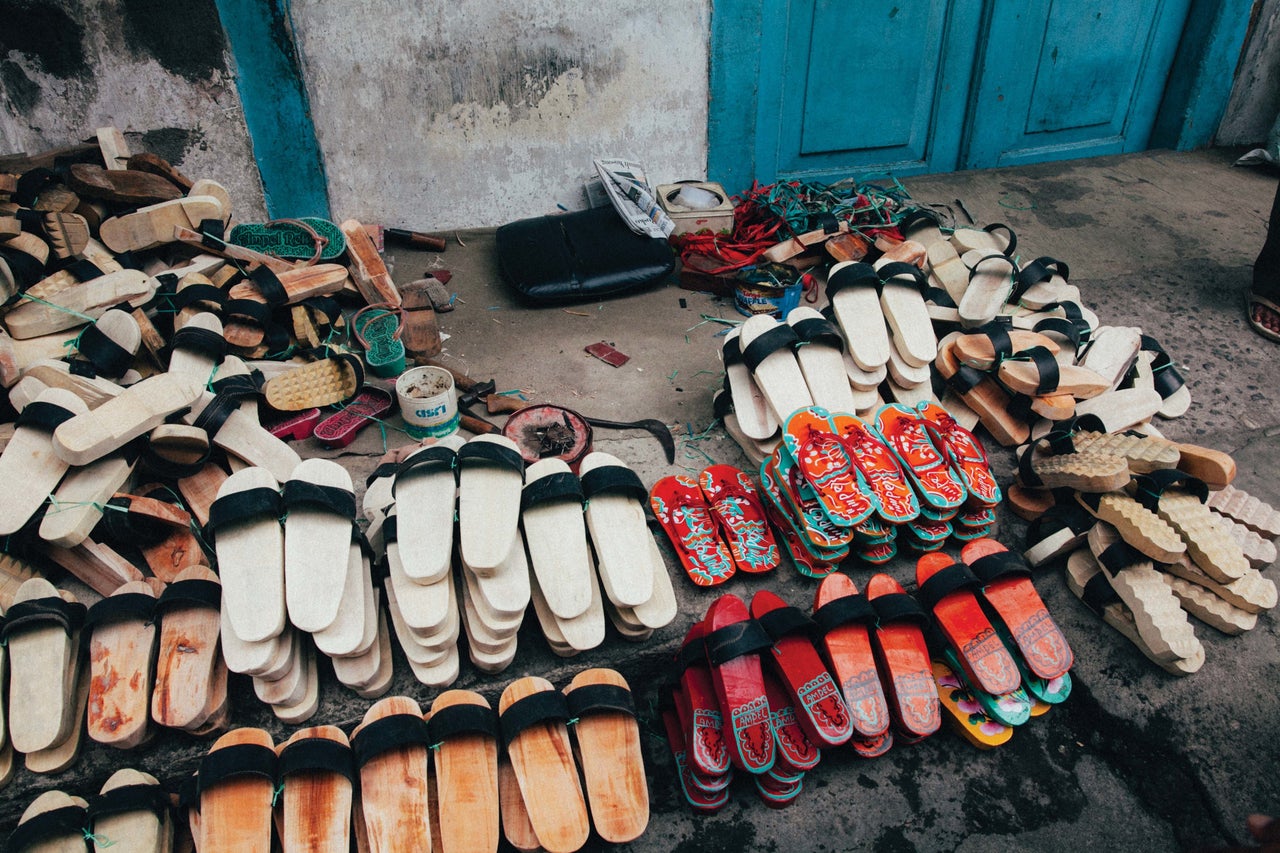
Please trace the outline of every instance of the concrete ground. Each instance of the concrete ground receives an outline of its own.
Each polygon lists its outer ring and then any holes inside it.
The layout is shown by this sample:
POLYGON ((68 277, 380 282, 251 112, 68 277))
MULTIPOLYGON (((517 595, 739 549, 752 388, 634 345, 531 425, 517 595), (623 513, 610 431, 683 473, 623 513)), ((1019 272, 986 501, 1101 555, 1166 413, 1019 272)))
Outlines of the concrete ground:
MULTIPOLYGON (((748 780, 734 781, 731 804, 715 817, 694 817, 683 803, 652 706, 681 636, 717 595, 690 585, 666 548, 681 607, 676 621, 643 644, 627 643, 611 630, 603 646, 568 661, 553 656, 528 618, 514 665, 499 676, 484 676, 465 662, 458 685, 484 692, 494 704, 507 682, 534 673, 562 686, 582 667, 615 666, 630 680, 641 712, 653 810, 648 833, 623 849, 642 851, 831 850, 1185 849, 1243 840, 1245 816, 1254 810, 1280 814, 1280 719, 1277 615, 1264 614, 1255 630, 1234 639, 1198 625, 1209 660, 1200 672, 1183 680, 1166 675, 1083 607, 1066 587, 1060 563, 1038 572, 1035 583, 1075 649, 1074 690, 1068 703, 1018 729, 1008 746, 981 753, 949 731, 867 762, 840 750, 827 753, 790 809, 772 812, 757 799, 748 780)), ((1072 282, 1105 324, 1140 325, 1175 357, 1196 401, 1188 415, 1159 425, 1168 437, 1229 451, 1239 464, 1236 485, 1280 506, 1280 394, 1275 367, 1280 348, 1254 334, 1244 322, 1243 300, 1276 187, 1276 175, 1232 168, 1233 150, 1184 153, 1163 152, 907 179, 905 186, 919 203, 962 203, 979 224, 1004 221, 1017 231, 1023 258, 1047 254, 1069 262, 1072 282)), ((710 462, 748 465, 735 444, 712 419, 711 394, 720 384, 718 325, 703 317, 738 318, 730 301, 669 286, 645 294, 563 309, 524 310, 515 304, 494 269, 493 232, 463 232, 442 255, 390 249, 396 281, 407 281, 440 266, 452 270, 457 309, 441 316, 447 361, 453 368, 538 399, 617 421, 659 417, 677 434, 677 463, 668 466, 656 442, 643 432, 595 431, 595 446, 628 461, 648 486, 667 473, 696 472, 710 462), (631 357, 616 369, 582 352, 602 339, 631 357)), ((41 779, 22 772, 0 796, 0 830, 9 827, 38 791, 56 787, 89 796, 114 769, 132 764, 173 783, 196 765, 208 743, 167 733, 127 755, 91 745, 72 771, 41 779)), ((303 454, 341 458, 360 484, 385 447, 407 443, 394 418, 383 435, 372 428, 342 453, 301 446, 303 454)), ((786 566, 768 576, 732 579, 723 590, 745 597, 764 587, 807 610, 816 584, 786 566)), ((371 704, 346 691, 325 671, 322 706, 312 723, 333 723, 349 731, 371 704)), ((291 733, 255 700, 246 680, 233 680, 234 723, 265 726, 280 742, 291 733)), ((437 693, 414 682, 398 651, 393 693, 412 695, 426 707, 437 693)), ((1022 546, 1026 525, 1002 508, 997 537, 1014 550, 1022 546)), ((1011 478, 1013 452, 988 444, 1002 484, 1011 478)), ((913 560, 899 556, 886 569, 912 589, 913 560)), ((845 568, 859 584, 871 571, 855 564, 845 568)))

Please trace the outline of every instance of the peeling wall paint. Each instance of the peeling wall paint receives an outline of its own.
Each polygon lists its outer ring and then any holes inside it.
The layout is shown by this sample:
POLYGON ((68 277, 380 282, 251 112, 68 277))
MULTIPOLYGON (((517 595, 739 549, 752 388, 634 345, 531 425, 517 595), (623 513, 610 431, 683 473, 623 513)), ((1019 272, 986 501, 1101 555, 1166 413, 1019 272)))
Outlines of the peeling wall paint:
POLYGON ((226 186, 235 204, 234 215, 247 221, 265 216, 261 185, 231 72, 222 30, 211 0, 0 0, 0 109, 0 153, 35 152, 80 141, 105 124, 120 128, 132 148, 161 154, 193 179, 210 177, 226 186))
POLYGON ((473 0, 413 2, 353 14, 348 5, 320 0, 293 0, 292 14, 318 138, 325 155, 333 214, 426 230, 493 225, 583 204, 581 188, 595 156, 625 156, 642 162, 656 183, 705 175, 709 1, 635 3, 613 0, 586 3, 557 0, 473 0))
POLYGON ((1243 51, 1230 98, 1214 142, 1221 145, 1252 145, 1264 143, 1273 124, 1280 116, 1280 45, 1280 0, 1257 0, 1253 29, 1243 51))

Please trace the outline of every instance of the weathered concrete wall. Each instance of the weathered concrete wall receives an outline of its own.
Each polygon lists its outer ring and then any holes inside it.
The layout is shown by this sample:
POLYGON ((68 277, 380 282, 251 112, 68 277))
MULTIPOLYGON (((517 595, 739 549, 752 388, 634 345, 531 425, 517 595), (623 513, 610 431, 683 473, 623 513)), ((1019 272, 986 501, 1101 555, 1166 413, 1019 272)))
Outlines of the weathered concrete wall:
POLYGON ((168 159, 194 179, 210 177, 227 187, 235 203, 235 214, 242 219, 259 219, 264 212, 261 186, 232 74, 225 38, 212 0, 0 0, 0 152, 40 151, 91 137, 96 127, 112 124, 121 129, 134 150, 152 151, 168 159))
POLYGON ((581 204, 581 186, 595 156, 625 156, 643 163, 654 182, 703 177, 706 166, 707 74, 710 0, 659 0, 643 4, 625 0, 433 0, 365 7, 357 14, 348 3, 294 0, 292 14, 318 136, 325 157, 333 214, 428 230, 491 225, 581 204))
POLYGON ((1251 145, 1263 142, 1280 112, 1280 0, 1257 0, 1254 25, 1243 51, 1231 95, 1215 140, 1220 145, 1251 145))

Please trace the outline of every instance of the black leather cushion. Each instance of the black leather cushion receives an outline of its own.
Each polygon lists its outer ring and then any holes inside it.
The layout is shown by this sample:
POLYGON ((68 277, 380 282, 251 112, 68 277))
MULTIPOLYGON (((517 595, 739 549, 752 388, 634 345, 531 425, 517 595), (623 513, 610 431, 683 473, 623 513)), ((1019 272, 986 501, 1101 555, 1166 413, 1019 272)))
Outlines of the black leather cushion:
POLYGON ((570 303, 635 292, 664 281, 674 271, 674 253, 666 240, 636 235, 626 225, 611 206, 578 212, 523 220, 501 226, 496 233, 499 268, 504 279, 523 303, 534 306, 570 303))

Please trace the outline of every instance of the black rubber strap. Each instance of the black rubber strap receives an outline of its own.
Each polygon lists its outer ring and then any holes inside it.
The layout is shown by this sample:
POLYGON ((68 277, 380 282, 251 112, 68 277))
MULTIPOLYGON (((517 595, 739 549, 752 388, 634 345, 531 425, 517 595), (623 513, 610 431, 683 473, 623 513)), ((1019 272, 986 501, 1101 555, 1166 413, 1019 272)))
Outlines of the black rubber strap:
POLYGON ((794 330, 788 324, 780 324, 761 335, 744 348, 742 353, 743 361, 753 374, 759 366, 768 356, 781 349, 792 349, 798 342, 798 338, 794 330))
POLYGON ((221 584, 211 580, 195 578, 171 582, 161 594, 155 606, 156 613, 160 614, 175 607, 199 606, 219 610, 221 606, 221 584))
POLYGON ((825 318, 812 317, 790 324, 798 339, 797 347, 812 344, 820 344, 835 348, 843 353, 845 349, 845 343, 844 338, 837 326, 825 318))
POLYGON ((1027 445, 1018 462, 1019 479, 1027 487, 1040 487, 1043 483, 1043 479, 1033 470, 1033 457, 1036 450, 1043 444, 1048 443, 1049 455, 1058 455, 1076 452, 1069 427, 1065 429, 1056 429, 1027 445))
POLYGON ((876 621, 877 615, 871 603, 862 593, 837 598, 818 608, 813 614, 813 621, 821 632, 825 634, 841 627, 853 624, 870 624, 876 621))
POLYGON ((139 593, 120 593, 106 597, 89 607, 83 625, 84 632, 87 636, 98 626, 125 621, 141 621, 148 624, 153 618, 157 601, 156 596, 139 593))
POLYGON ((437 468, 452 471, 455 481, 458 481, 457 454, 453 449, 443 446, 434 446, 418 452, 402 462, 392 467, 391 471, 396 480, 392 486, 392 496, 396 496, 396 491, 400 478, 420 468, 426 467, 437 468))
POLYGON ((648 491, 638 476, 632 469, 619 465, 606 465, 590 470, 581 476, 582 493, 586 501, 599 494, 619 494, 634 498, 644 503, 648 497, 648 491))
POLYGON ((522 474, 524 470, 524 461, 518 451, 487 441, 473 441, 466 444, 456 453, 460 467, 469 463, 500 465, 522 474))
POLYGON ((736 658, 770 648, 773 644, 773 640, 760 624, 754 619, 747 619, 710 632, 705 638, 708 661, 713 665, 718 666, 736 658))
POLYGON ((532 507, 554 501, 574 500, 581 506, 584 500, 581 483, 578 477, 571 472, 558 472, 536 479, 523 487, 521 497, 521 508, 522 512, 532 507))
POLYGON ((18 291, 24 291, 32 285, 43 279, 46 267, 35 258, 19 250, 0 247, 0 256, 8 265, 18 287, 18 291))
POLYGON ((909 233, 918 230, 920 226, 941 228, 941 221, 939 215, 931 210, 920 208, 916 208, 907 212, 898 224, 899 231, 905 238, 909 239, 909 233))
POLYGON ((286 511, 301 507, 312 509, 319 508, 328 510, 346 520, 354 519, 356 514, 356 506, 354 494, 350 491, 342 488, 321 485, 301 480, 289 480, 284 483, 282 491, 282 504, 286 511))
POLYGON ((1050 280, 1055 275, 1061 276, 1065 280, 1069 280, 1069 268, 1066 263, 1047 256, 1034 259, 1025 265, 1016 277, 1016 285, 1010 300, 1014 302, 1033 286, 1039 283, 1050 280))
POLYGON ((83 604, 64 601, 59 595, 15 603, 5 614, 3 628, 0 635, 6 643, 15 635, 51 625, 58 625, 69 637, 83 625, 86 615, 86 609, 83 604))
POLYGON ((796 633, 810 634, 816 631, 817 627, 813 620, 800 609, 793 607, 782 607, 766 612, 755 619, 774 642, 784 637, 796 633))
POLYGON ((717 420, 723 421, 726 416, 734 412, 734 406, 732 397, 732 393, 728 387, 727 374, 723 384, 723 393, 718 393, 713 396, 713 417, 717 420))
POLYGON ((73 276, 77 281, 82 282, 92 281, 106 274, 103 270, 91 261, 86 259, 81 258, 73 261, 65 265, 61 270, 73 276))
POLYGON ((240 399, 234 396, 220 395, 214 395, 213 399, 204 407, 191 425, 206 432, 212 440, 233 414, 239 410, 240 399))
POLYGON ((1053 332, 1063 335, 1075 346, 1078 352, 1086 339, 1084 333, 1087 332, 1087 327, 1082 328, 1080 324, 1063 317, 1050 317, 1039 321, 1033 326, 1033 331, 1038 333, 1053 332))
POLYGON ((15 428, 30 427, 52 432, 62 423, 75 417, 75 413, 59 405, 43 401, 36 401, 27 405, 17 417, 15 424, 15 428))
POLYGON ((366 479, 366 487, 371 486, 374 480, 385 477, 393 477, 400 468, 401 463, 390 462, 386 462, 377 466, 366 479))
POLYGON ((281 782, 287 777, 296 773, 318 771, 336 773, 354 783, 355 775, 351 748, 346 744, 326 738, 305 738, 288 744, 281 751, 278 759, 277 778, 281 782))
POLYGON ((989 584, 1001 578, 1019 576, 1031 576, 1031 571, 1024 559, 1019 555, 1009 551, 1003 551, 986 555, 969 564, 971 571, 984 585, 989 584))
POLYGON ((133 354, 109 337, 95 323, 85 326, 76 343, 76 348, 80 354, 92 364, 99 374, 112 378, 117 378, 123 375, 132 364, 133 354))
POLYGON ((180 781, 178 789, 178 809, 199 809, 199 781, 198 774, 193 773, 180 781))
POLYGON ((891 262, 880 267, 877 272, 883 283, 907 284, 901 281, 901 277, 905 276, 911 279, 911 283, 923 296, 929 288, 928 281, 921 269, 913 264, 902 262, 891 262))
POLYGON ((1060 531, 1069 529, 1074 535, 1082 535, 1092 527, 1095 521, 1083 508, 1073 502, 1053 505, 1042 515, 1031 523, 1028 529, 1027 540, 1029 546, 1042 542, 1060 531))
POLYGON ((184 463, 179 463, 160 454, 152 444, 148 443, 144 447, 142 454, 142 462, 148 468, 163 477, 174 480, 192 476, 201 471, 212 456, 214 451, 211 442, 198 457, 190 462, 184 463))
POLYGON ((216 499, 210 506, 208 523, 204 526, 206 533, 215 534, 220 529, 230 525, 267 518, 276 521, 283 514, 279 491, 264 487, 259 487, 227 494, 216 499))
POLYGON ((388 545, 392 543, 398 542, 398 516, 392 515, 385 516, 381 530, 384 545, 388 545))
POLYGON ((203 244, 208 248, 219 249, 226 245, 225 237, 225 223, 219 218, 209 218, 201 221, 197 229, 201 235, 203 244))
POLYGON ((154 545, 169 537, 174 529, 172 525, 158 519, 145 516, 129 511, 133 501, 127 496, 117 495, 109 500, 101 521, 102 526, 112 541, 142 546, 154 545))
POLYGON ((1119 540, 1108 547, 1100 554, 1095 555, 1098 562, 1108 574, 1113 575, 1126 568, 1140 563, 1149 561, 1148 557, 1126 542, 1119 540))
POLYGON ((1105 607, 1113 603, 1122 602, 1122 600, 1111 585, 1106 575, 1100 572, 1094 575, 1085 585, 1082 591, 1081 598, 1086 605, 1097 614, 1101 615, 1105 607))
POLYGON ((1013 354, 1014 349, 1008 326, 1004 323, 992 321, 979 327, 972 333, 982 335, 988 338, 992 344, 994 355, 994 360, 996 364, 1013 354))
POLYGON ((49 188, 63 183, 63 178, 54 170, 44 167, 36 167, 25 172, 18 178, 12 200, 22 208, 32 208, 36 203, 41 192, 49 188))
POLYGON ((982 584, 967 566, 961 563, 953 563, 933 575, 918 587, 918 595, 923 605, 929 610, 933 610, 944 597, 958 591, 968 589, 975 589, 982 584))
POLYGON ((227 297, 225 292, 212 284, 192 284, 177 290, 177 281, 169 274, 165 274, 169 278, 162 286, 162 291, 157 294, 157 308, 164 311, 176 313, 199 302, 207 302, 219 306, 224 306, 227 297), (173 286, 167 286, 170 279, 173 286))
POLYGON ((280 306, 287 304, 289 296, 286 289, 274 271, 264 265, 260 265, 248 273, 248 277, 257 288, 269 305, 280 306))
POLYGON ((885 625, 901 621, 924 623, 927 619, 927 614, 915 598, 905 593, 891 593, 869 599, 872 606, 877 616, 877 620, 880 625, 885 625))
POLYGON ((509 748, 510 744, 520 733, 537 724, 548 721, 556 721, 565 722, 571 718, 567 701, 563 693, 557 690, 537 692, 518 700, 508 707, 500 716, 503 749, 509 748))
POLYGON ((126 785, 97 795, 90 803, 87 812, 87 821, 91 825, 100 817, 123 813, 147 811, 152 812, 162 823, 169 810, 171 803, 168 793, 158 784, 145 784, 126 785))
POLYGON ((427 723, 427 735, 430 744, 434 747, 459 735, 481 735, 498 739, 498 719, 496 714, 490 707, 468 703, 449 706, 433 713, 427 723))
POLYGON ((264 329, 271 324, 272 310, 270 305, 250 299, 230 299, 224 303, 222 309, 225 316, 248 320, 252 323, 264 329))
POLYGON ((984 226, 983 230, 993 234, 998 230, 1002 230, 1008 235, 1008 244, 1002 253, 1008 257, 1012 257, 1015 251, 1017 243, 1017 238, 1015 232, 1007 225, 1003 223, 994 223, 984 226))
POLYGON ((611 712, 623 713, 635 717, 636 711, 631 691, 619 685, 609 684, 590 684, 575 689, 567 694, 568 708, 574 720, 594 713, 611 712))
POLYGON ((88 840, 82 838, 86 830, 88 819, 86 810, 79 806, 71 805, 41 813, 19 824, 6 840, 5 853, 20 853, 45 842, 69 836, 80 836, 88 851, 88 840))
POLYGON ((723 365, 727 368, 734 365, 742 363, 742 354, 740 342, 740 338, 736 336, 725 341, 722 350, 723 365))
POLYGON ((198 789, 201 794, 228 779, 246 775, 263 776, 273 784, 276 778, 277 760, 274 750, 265 746, 254 744, 237 744, 214 750, 205 756, 201 763, 198 778, 198 789))
POLYGON ((351 741, 353 753, 357 767, 362 767, 375 758, 389 751, 408 746, 420 746, 425 748, 429 743, 426 723, 420 715, 412 714, 396 714, 375 721, 353 735, 351 741))
POLYGON ((219 378, 210 383, 210 388, 215 394, 232 397, 239 400, 257 397, 262 394, 262 374, 257 371, 245 374, 241 373, 227 375, 219 378))
POLYGON ((187 325, 176 331, 172 336, 170 342, 170 351, 181 350, 197 353, 211 359, 216 363, 221 362, 227 353, 228 344, 223 335, 215 331, 191 325, 187 325))
POLYGON ((677 662, 681 671, 693 666, 707 666, 707 650, 705 637, 699 637, 685 642, 677 654, 677 662))
POLYGON ((1187 473, 1177 469, 1161 469, 1135 477, 1136 488, 1135 497, 1144 506, 1153 512, 1158 510, 1160 498, 1169 487, 1178 484, 1186 491, 1194 495, 1203 503, 1208 499, 1209 488, 1205 482, 1187 473))
POLYGON ((1035 396, 1051 394, 1058 388, 1060 379, 1060 368, 1052 353, 1045 346, 1037 346, 1021 351, 1012 357, 1012 360, 1029 361, 1037 368, 1038 385, 1035 392, 1035 396))
POLYGON ((880 278, 875 269, 869 264, 861 262, 855 262, 842 267, 834 271, 828 278, 825 293, 829 300, 842 290, 851 287, 874 287, 878 292, 882 285, 880 278))
POLYGON ((1173 360, 1154 338, 1145 334, 1140 337, 1142 351, 1152 351, 1155 355, 1151 365, 1155 390, 1161 395, 1162 399, 1166 399, 1184 386, 1185 381, 1175 368, 1173 360))
POLYGON ((966 394, 989 376, 985 373, 965 364, 960 364, 956 372, 946 381, 960 396, 966 394))

